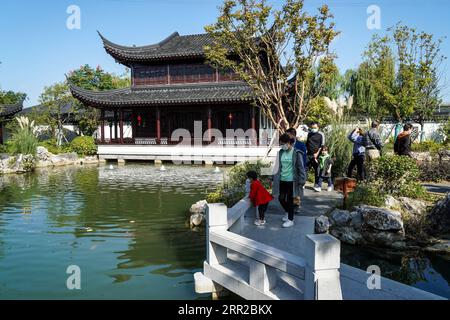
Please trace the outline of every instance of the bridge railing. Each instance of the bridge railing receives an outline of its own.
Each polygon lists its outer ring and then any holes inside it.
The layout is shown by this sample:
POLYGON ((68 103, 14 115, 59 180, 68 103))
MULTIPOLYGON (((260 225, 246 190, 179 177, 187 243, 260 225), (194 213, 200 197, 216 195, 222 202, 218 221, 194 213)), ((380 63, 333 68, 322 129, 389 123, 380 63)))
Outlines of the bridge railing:
MULTIPOLYGON (((249 262, 248 292, 253 290, 258 293, 268 293, 277 287, 277 272, 281 272, 304 281, 303 298, 309 300, 342 300, 342 295, 339 276, 340 260, 340 241, 329 235, 306 235, 304 257, 297 256, 245 237, 241 235, 243 230, 245 213, 256 218, 255 209, 248 198, 242 200, 229 210, 225 204, 209 204, 207 210, 207 257, 205 264, 205 276, 214 277, 206 272, 211 267, 226 265, 229 250, 246 257, 249 262)), ((211 279, 214 283, 233 291, 233 286, 228 287, 227 281, 221 279, 211 279)), ((241 292, 233 292, 239 295, 241 292)))

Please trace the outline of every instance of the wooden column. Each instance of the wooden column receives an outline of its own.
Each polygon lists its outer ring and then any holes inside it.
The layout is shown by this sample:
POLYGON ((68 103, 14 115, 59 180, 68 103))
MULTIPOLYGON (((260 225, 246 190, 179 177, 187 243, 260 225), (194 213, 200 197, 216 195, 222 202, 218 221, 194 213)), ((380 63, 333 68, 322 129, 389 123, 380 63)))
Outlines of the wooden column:
POLYGON ((257 145, 257 141, 256 124, 256 108, 252 106, 251 109, 251 121, 252 135, 252 145, 257 145))
POLYGON ((208 117, 208 124, 207 122, 208 130, 208 139, 210 143, 212 139, 212 110, 210 106, 209 106, 207 111, 208 117))
POLYGON ((160 143, 161 137, 161 115, 160 108, 157 108, 156 113, 156 120, 157 135, 157 139, 158 143, 160 143))
POLYGON ((102 143, 105 143, 105 110, 103 109, 101 109, 101 140, 102 143))
POLYGON ((123 144, 124 142, 124 136, 123 119, 123 110, 124 109, 120 108, 119 113, 119 119, 120 135, 120 144, 123 144))
POLYGON ((115 143, 117 143, 119 139, 118 138, 118 111, 116 110, 114 110, 114 137, 115 143))

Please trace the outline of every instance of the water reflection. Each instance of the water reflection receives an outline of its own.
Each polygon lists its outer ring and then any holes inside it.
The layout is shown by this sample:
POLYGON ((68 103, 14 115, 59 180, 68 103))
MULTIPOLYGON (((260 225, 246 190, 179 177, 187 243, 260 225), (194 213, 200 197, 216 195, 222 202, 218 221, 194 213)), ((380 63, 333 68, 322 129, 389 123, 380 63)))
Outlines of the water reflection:
POLYGON ((204 167, 168 167, 164 173, 154 167, 146 165, 132 165, 111 170, 107 167, 65 168, 54 170, 42 170, 30 175, 0 177, 0 288, 0 298, 35 298, 38 291, 42 298, 107 298, 143 298, 147 299, 182 298, 197 298, 193 291, 192 274, 200 269, 205 255, 204 234, 191 232, 186 226, 186 212, 190 204, 202 198, 207 188, 213 188, 223 177, 204 167), (87 288, 78 293, 68 292, 63 286, 66 278, 65 269, 70 264, 80 265, 87 288), (38 274, 45 279, 32 280, 38 274), (36 284, 42 285, 47 284, 35 290, 36 284))

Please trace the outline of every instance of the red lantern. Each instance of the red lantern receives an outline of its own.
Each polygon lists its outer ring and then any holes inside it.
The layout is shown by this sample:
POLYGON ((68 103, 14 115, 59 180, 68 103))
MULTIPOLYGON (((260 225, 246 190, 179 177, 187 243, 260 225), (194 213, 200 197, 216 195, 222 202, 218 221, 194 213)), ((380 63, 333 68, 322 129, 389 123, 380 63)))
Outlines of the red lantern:
POLYGON ((138 125, 139 126, 141 126, 142 117, 140 115, 137 117, 138 125))
POLYGON ((229 121, 230 128, 232 126, 233 116, 233 115, 231 112, 228 117, 229 121))

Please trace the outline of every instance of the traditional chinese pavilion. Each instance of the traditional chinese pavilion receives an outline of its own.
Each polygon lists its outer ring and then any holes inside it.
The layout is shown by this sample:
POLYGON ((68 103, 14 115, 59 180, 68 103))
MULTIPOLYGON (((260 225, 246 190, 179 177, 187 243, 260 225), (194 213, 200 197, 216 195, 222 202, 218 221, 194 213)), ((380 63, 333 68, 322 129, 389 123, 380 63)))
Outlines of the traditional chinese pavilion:
POLYGON ((19 112, 23 109, 23 99, 15 104, 7 105, 0 105, 0 144, 3 144, 5 139, 4 124, 8 121, 9 121, 19 112))
POLYGON ((169 147, 179 143, 181 139, 173 139, 172 134, 175 129, 186 129, 194 138, 194 122, 201 121, 202 133, 209 129, 218 129, 224 137, 218 140, 213 137, 199 141, 192 140, 192 147, 204 146, 211 143, 236 147, 257 148, 261 144, 259 131, 269 129, 267 122, 254 105, 251 89, 232 72, 216 69, 206 63, 204 47, 212 43, 213 39, 207 34, 181 36, 176 32, 157 44, 145 46, 125 46, 116 44, 108 40, 100 34, 105 49, 117 62, 131 68, 131 87, 123 89, 96 92, 87 90, 71 85, 71 92, 75 98, 87 105, 101 110, 101 124, 99 132, 99 156, 108 159, 164 159, 170 151, 169 147), (257 130, 256 136, 243 138, 226 138, 227 129, 257 130), (133 150, 125 146, 134 146, 133 150), (166 148, 157 150, 157 146, 166 148))

